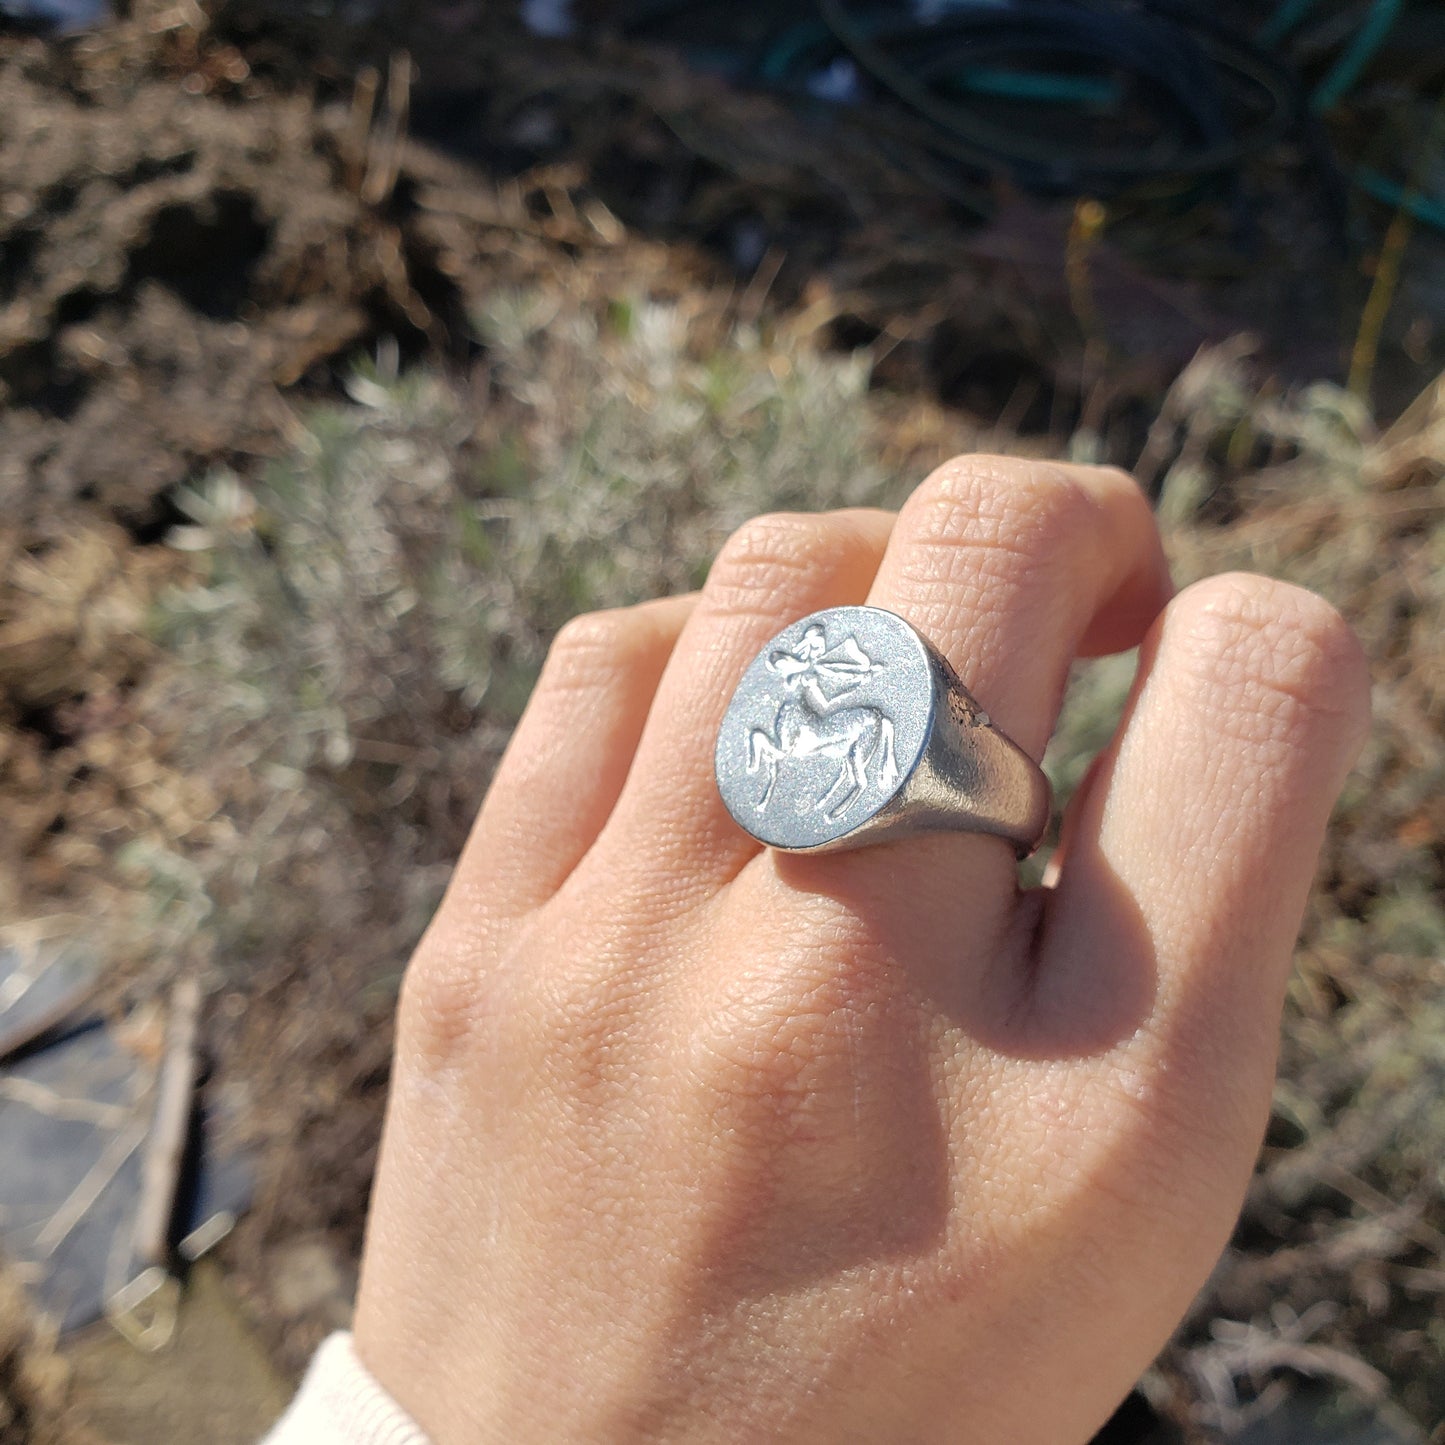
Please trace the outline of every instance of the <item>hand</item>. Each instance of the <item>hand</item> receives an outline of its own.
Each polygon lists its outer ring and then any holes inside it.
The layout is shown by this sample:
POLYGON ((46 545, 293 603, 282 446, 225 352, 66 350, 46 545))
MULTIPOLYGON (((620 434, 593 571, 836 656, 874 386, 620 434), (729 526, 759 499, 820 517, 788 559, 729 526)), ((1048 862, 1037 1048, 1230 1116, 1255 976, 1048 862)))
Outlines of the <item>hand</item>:
POLYGON ((876 511, 759 518, 724 547, 701 594, 578 619, 560 634, 442 905, 403 985, 396 1067, 354 1330, 360 1356, 439 1445, 473 1442, 1086 1442, 1162 1345, 1217 1258, 1234 1223, 1269 1109, 1280 1007, 1293 943, 1330 807, 1368 729, 1366 666, 1348 627, 1314 595, 1256 576, 1215 577, 1173 598, 1151 513, 1132 481, 1117 472, 970 457, 935 472, 896 518, 876 511), (712 782, 712 745, 730 693, 750 659, 780 628, 810 611, 865 600, 903 615, 936 642, 998 725, 1040 757, 1074 658, 1143 645, 1140 674, 1119 733, 1068 812, 1054 887, 1020 893, 1010 846, 987 835, 934 835, 822 858, 766 852, 730 822, 712 782))

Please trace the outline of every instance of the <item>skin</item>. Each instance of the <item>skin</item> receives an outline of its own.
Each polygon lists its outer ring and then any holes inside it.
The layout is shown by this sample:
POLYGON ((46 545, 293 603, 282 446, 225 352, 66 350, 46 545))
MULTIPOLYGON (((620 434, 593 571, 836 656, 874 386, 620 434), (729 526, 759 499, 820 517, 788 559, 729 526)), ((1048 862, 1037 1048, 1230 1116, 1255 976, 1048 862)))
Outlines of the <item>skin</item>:
POLYGON ((359 1355, 435 1442, 1085 1442, 1165 1342, 1228 1240, 1267 1118, 1289 959, 1331 806, 1368 730, 1367 666, 1347 625, 1314 594, 1241 573, 1173 592, 1150 510, 1132 480, 1112 471, 966 456, 932 474, 898 515, 867 511, 757 518, 725 544, 700 594, 577 619, 561 632, 402 993, 395 1072, 355 1322, 359 1355), (711 775, 712 744, 729 695, 749 661, 780 628, 815 609, 865 601, 900 613, 936 642, 995 721, 1037 758, 1045 748, 1071 662, 1142 643, 1140 674, 1120 730, 1070 809, 1049 887, 1021 893, 1010 846, 986 835, 939 835, 817 858, 764 851, 726 816, 711 775))

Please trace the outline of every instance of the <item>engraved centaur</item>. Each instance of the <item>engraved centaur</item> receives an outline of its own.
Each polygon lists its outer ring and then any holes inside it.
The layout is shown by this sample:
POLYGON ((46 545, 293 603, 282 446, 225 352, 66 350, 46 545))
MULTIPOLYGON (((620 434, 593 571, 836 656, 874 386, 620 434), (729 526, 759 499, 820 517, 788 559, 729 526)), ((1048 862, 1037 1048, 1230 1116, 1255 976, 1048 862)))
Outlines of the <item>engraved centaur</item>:
POLYGON ((873 768, 879 787, 890 789, 898 778, 892 720, 876 707, 849 704, 866 681, 885 666, 869 659, 851 634, 830 650, 822 626, 812 625, 793 648, 772 653, 766 665, 781 678, 788 695, 778 708, 771 735, 761 727, 750 731, 748 742, 748 773, 766 769, 767 783, 756 809, 766 809, 777 782, 779 763, 786 759, 828 758, 842 761, 837 778, 815 806, 831 823, 843 815, 861 796, 869 783, 869 770, 873 768))

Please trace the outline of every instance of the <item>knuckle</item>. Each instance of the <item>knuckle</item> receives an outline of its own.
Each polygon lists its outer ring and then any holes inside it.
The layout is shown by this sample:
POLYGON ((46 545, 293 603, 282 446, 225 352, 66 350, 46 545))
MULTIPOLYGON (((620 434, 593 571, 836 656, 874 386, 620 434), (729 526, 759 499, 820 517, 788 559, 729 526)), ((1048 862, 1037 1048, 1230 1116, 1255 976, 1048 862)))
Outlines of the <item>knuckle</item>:
MULTIPOLYGON (((967 456, 954 459, 934 472, 917 491, 905 510, 906 532, 926 581, 953 585, 963 580, 957 569, 983 567, 991 582, 1056 564, 1062 553, 1097 544, 1108 528, 1108 512, 1101 495, 1105 469, 1086 480, 1084 470, 1047 462, 995 456, 967 456), (949 561, 951 555, 967 554, 967 562, 949 561)), ((1108 484, 1116 487, 1125 474, 1111 471, 1108 484)))
POLYGON ((637 1059, 657 1007, 657 986, 651 953, 644 937, 624 925, 593 931, 585 949, 537 974, 522 990, 527 1017, 532 1021, 534 1046, 540 1049, 548 1075, 563 1094, 583 1105, 590 1099, 605 1101, 636 1087, 637 1059))
POLYGON ((635 1015, 634 998, 618 977, 603 971, 556 971, 543 989, 540 1023, 548 1054, 570 1073, 587 1078, 600 1077, 605 1071, 602 1065, 615 1049, 618 1040, 625 1034, 635 1015))
MULTIPOLYGON (((1106 1210, 1109 1230, 1121 1241, 1133 1240, 1136 1249, 1163 1233, 1170 1249, 1179 1249, 1181 1240, 1209 1259, 1225 1244, 1235 1211, 1232 1201, 1242 1196, 1264 1130, 1264 1114, 1259 1098, 1245 1100, 1238 1089, 1208 1105, 1168 1087, 1141 1088, 1137 1081, 1125 1080, 1093 1102, 1094 1138, 1108 1141, 1089 1151, 1071 1182, 1075 1202, 1091 1212, 1106 1210), (1166 1219, 1159 1211, 1160 1198, 1172 1200, 1166 1219)), ((1074 1282, 1089 1287, 1088 1272, 1074 1282)), ((1267 1104, 1267 1084, 1261 1096, 1267 1104)))
POLYGON ((1134 1173, 1147 1176, 1152 1165, 1166 1177, 1145 1180, 1141 1204, 1172 1182, 1202 1183, 1248 1164, 1263 1134, 1270 1091, 1268 1078, 1230 1056, 1239 1052, 1223 1042, 1170 1040, 1167 1069, 1156 1064, 1135 1070, 1121 1069, 1105 1089, 1105 1108, 1120 1120, 1118 1131, 1136 1165, 1134 1173), (1218 1081, 1216 1088, 1204 1091, 1187 1082, 1207 1077, 1218 1081))
POLYGON ((1350 626, 1328 602, 1305 589, 1254 574, 1233 572, 1195 584, 1176 600, 1175 645, 1185 673, 1221 723, 1242 740, 1293 748, 1322 730, 1338 732, 1347 740, 1361 741, 1369 725, 1369 666, 1350 626))
POLYGON ((571 690, 593 687, 607 682, 630 664, 645 644, 646 634, 629 608, 619 608, 576 616, 564 624, 553 640, 541 680, 546 686, 571 690))
POLYGON ((889 1040, 900 1025, 888 968, 855 951, 826 949, 807 960, 781 959, 736 978, 698 1027, 693 1042, 696 1076, 734 1127, 777 1145, 800 1138, 816 1143, 836 1137, 854 1137, 865 1101, 879 1092, 893 1054, 889 1040))
POLYGON ((827 959, 777 958, 732 983, 691 1029, 686 1069, 690 1096, 681 1111, 712 1145, 728 1199, 729 1241, 772 1277, 832 1267, 862 1239, 869 1249, 910 1246, 937 1228, 937 1155, 928 1146, 940 1136, 940 1083, 930 1060, 925 1021, 881 956, 875 961, 846 949, 830 949, 827 959), (799 1258, 801 1237, 809 1258, 799 1258))
POLYGON ((424 940, 403 975, 397 1009, 398 1053, 431 1074, 444 1072, 471 1053, 478 1026, 486 1011, 485 992, 481 983, 480 970, 451 950, 429 947, 424 940))
POLYGON ((741 611, 770 611, 790 577, 812 570, 820 554, 826 525, 822 518, 805 514, 775 513, 754 518, 736 530, 725 542, 711 568, 704 590, 712 606, 741 611))
POLYGON ((1158 1217, 1158 1199, 1173 1199, 1175 1220, 1194 1205, 1201 1216, 1217 1212, 1221 1181, 1239 1179, 1241 1187, 1262 1136, 1269 1083, 1253 1076, 1207 1094, 1175 1077, 1187 1068, 1187 1057, 1173 1057, 1167 1070, 1157 1060, 1131 1065, 1089 1079, 1066 1095, 1072 1128, 1070 1140, 1051 1163, 1058 1198, 1091 1211, 1103 1206, 1128 1233, 1158 1217))

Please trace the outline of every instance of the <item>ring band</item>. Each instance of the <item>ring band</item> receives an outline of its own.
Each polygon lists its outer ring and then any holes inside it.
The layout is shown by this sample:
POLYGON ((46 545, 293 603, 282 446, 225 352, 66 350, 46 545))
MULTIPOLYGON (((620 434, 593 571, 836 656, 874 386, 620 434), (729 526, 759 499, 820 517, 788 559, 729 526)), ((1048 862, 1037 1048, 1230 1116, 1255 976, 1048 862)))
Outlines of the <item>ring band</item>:
POLYGON ((839 607, 806 616, 774 637, 748 667, 723 717, 715 752, 715 773, 720 795, 735 821, 760 842, 784 851, 821 852, 855 848, 911 834, 948 830, 990 833, 1008 839, 1022 857, 1034 851, 1048 826, 1051 788, 1038 764, 990 721, 937 648, 901 617, 874 607, 839 607))

